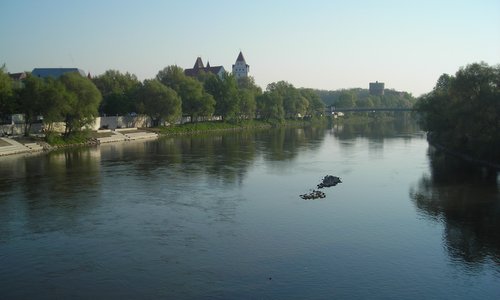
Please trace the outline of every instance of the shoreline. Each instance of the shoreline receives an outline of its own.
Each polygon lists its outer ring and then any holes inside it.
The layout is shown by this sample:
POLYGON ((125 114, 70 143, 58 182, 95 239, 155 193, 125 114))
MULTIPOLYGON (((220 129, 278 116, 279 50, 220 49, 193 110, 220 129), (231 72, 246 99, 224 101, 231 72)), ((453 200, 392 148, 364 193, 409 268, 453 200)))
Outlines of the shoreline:
MULTIPOLYGON (((282 124, 273 124, 266 122, 257 122, 253 121, 250 123, 239 124, 221 123, 211 123, 205 122, 184 124, 180 126, 170 127, 140 128, 125 128, 105 131, 112 132, 113 136, 120 135, 123 137, 113 140, 105 141, 106 138, 93 137, 89 137, 85 142, 70 143, 51 145, 41 138, 9 137, 0 137, 0 159, 17 155, 27 155, 51 152, 68 148, 87 147, 97 146, 104 144, 142 140, 149 140, 172 136, 182 136, 195 135, 209 133, 249 130, 268 129, 279 127, 297 127, 310 126, 315 125, 310 121, 287 121, 282 124), (118 132, 125 131, 129 133, 123 134, 118 132), (137 133, 132 133, 129 131, 137 131, 137 133)), ((100 131, 93 131, 94 135, 100 131)))
POLYGON ((184 136, 236 131, 251 130, 262 130, 275 128, 290 127, 327 126, 334 123, 368 123, 376 121, 376 120, 359 117, 340 119, 335 119, 327 116, 319 119, 307 120, 286 120, 281 123, 275 123, 264 121, 259 121, 253 120, 240 123, 210 122, 187 123, 180 125, 162 127, 146 128, 119 128, 112 130, 92 131, 91 136, 87 138, 85 142, 55 144, 51 145, 45 140, 40 138, 10 137, 0 137, 0 139, 4 139, 12 141, 8 143, 25 146, 11 152, 3 151, 0 143, 0 159, 17 155, 44 153, 70 148, 98 146, 104 144, 142 140, 149 140, 167 137, 184 136), (107 137, 99 138, 99 133, 108 132, 113 136, 121 136, 115 139, 107 137), (144 132, 149 134, 131 136, 134 134, 129 131, 144 132), (33 149, 28 146, 36 143, 38 146, 33 149), (128 132, 122 135, 119 131, 128 132))

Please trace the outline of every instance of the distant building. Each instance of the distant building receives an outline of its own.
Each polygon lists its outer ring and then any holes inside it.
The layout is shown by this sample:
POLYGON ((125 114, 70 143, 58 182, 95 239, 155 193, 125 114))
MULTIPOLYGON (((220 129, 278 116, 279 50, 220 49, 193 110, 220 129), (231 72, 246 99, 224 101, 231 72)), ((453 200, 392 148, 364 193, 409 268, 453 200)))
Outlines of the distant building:
POLYGON ((56 79, 66 73, 73 72, 79 73, 81 76, 86 77, 87 75, 83 70, 76 68, 34 68, 31 74, 36 77, 43 78, 52 77, 56 79))
POLYGON ((247 77, 249 72, 249 66, 246 62, 241 51, 240 52, 236 60, 235 64, 232 65, 232 72, 233 74, 236 78, 247 77))
POLYGON ((24 87, 24 83, 23 80, 26 79, 27 75, 25 72, 21 72, 19 73, 8 73, 9 76, 12 80, 14 89, 15 88, 20 88, 24 87))
POLYGON ((212 73, 216 75, 220 78, 222 78, 225 72, 225 70, 223 66, 213 66, 215 67, 210 66, 209 62, 207 62, 207 66, 204 66, 201 57, 198 57, 193 67, 193 68, 184 70, 185 75, 192 77, 197 77, 203 70, 203 72, 212 73))
POLYGON ((370 95, 379 96, 385 95, 384 94, 385 84, 381 82, 375 81, 377 82, 373 82, 369 83, 369 91, 370 95))

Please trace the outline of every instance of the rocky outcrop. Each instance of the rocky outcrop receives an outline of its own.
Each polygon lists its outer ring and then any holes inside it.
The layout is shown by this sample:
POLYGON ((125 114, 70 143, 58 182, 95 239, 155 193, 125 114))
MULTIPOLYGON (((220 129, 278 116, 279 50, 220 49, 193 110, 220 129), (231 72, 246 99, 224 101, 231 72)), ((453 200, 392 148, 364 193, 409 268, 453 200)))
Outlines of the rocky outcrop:
POLYGON ((300 195, 301 198, 305 200, 312 200, 320 198, 325 198, 326 196, 324 192, 316 190, 313 190, 313 191, 307 194, 304 194, 300 195))
POLYGON ((342 182, 340 178, 336 176, 328 175, 326 175, 323 179, 321 183, 316 186, 320 189, 326 187, 336 186, 337 184, 342 182))
MULTIPOLYGON (((336 186, 337 184, 342 182, 340 178, 336 176, 330 175, 326 175, 323 179, 321 183, 317 185, 317 188, 320 189, 327 187, 336 186)), ((321 199, 326 197, 326 195, 324 192, 317 190, 312 190, 310 193, 299 195, 302 199, 307 200, 321 199)))

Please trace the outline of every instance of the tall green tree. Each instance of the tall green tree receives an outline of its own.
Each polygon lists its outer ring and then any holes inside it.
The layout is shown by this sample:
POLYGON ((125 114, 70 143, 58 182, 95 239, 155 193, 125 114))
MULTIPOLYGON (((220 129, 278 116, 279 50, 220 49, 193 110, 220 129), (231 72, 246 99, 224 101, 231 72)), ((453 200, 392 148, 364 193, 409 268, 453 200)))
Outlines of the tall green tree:
POLYGON ((325 112, 325 105, 318 94, 315 90, 303 88, 299 90, 301 95, 306 99, 307 99, 309 106, 308 104, 307 114, 314 117, 318 117, 322 116, 325 112))
POLYGON ((238 86, 236 79, 233 75, 227 73, 221 78, 213 74, 206 74, 204 80, 204 88, 206 92, 213 96, 215 103, 215 114, 222 116, 223 120, 228 121, 234 121, 239 117, 240 113, 238 86))
POLYGON ((15 106, 13 86, 12 81, 8 74, 6 73, 4 64, 0 69, 0 120, 8 115, 13 113, 15 106))
POLYGON ((139 86, 140 82, 135 75, 128 73, 123 74, 116 70, 107 70, 104 74, 94 77, 92 80, 101 93, 103 98, 100 109, 101 113, 109 115, 123 115, 134 111, 136 106, 135 99, 135 92, 139 86))
POLYGON ((41 116, 43 105, 43 97, 42 95, 44 87, 44 80, 34 76, 28 75, 24 82, 24 88, 22 88, 17 90, 17 98, 19 110, 24 116, 24 132, 25 136, 29 135, 32 125, 37 120, 38 116, 41 116))
POLYGON ((98 110, 102 97, 100 92, 90 79, 83 77, 77 73, 67 73, 60 77, 62 83, 70 94, 67 98, 68 102, 68 111, 65 112, 64 120, 66 125, 65 133, 66 137, 75 131, 80 131, 82 128, 92 124, 98 115, 98 110))
POLYGON ((150 117, 152 121, 152 126, 159 126, 162 120, 172 123, 178 120, 181 115, 181 99, 174 90, 162 84, 157 80, 145 80, 138 92, 138 97, 144 110, 144 113, 150 117))
POLYGON ((49 77, 45 80, 42 92, 41 108, 40 112, 43 117, 43 121, 47 131, 52 131, 54 122, 63 122, 67 113, 71 110, 71 103, 75 103, 74 99, 75 95, 68 92, 61 81, 49 77))
POLYGON ((421 115, 421 125, 423 129, 431 133, 432 140, 441 144, 453 150, 467 154, 477 158, 500 163, 500 66, 490 66, 484 63, 475 63, 462 68, 453 76, 445 74, 439 78, 433 91, 419 98, 416 107, 421 115))
POLYGON ((351 108, 355 107, 357 100, 357 96, 354 92, 350 91, 343 91, 339 96, 337 103, 336 101, 336 106, 342 108, 351 108))
POLYGON ((287 82, 283 81, 268 84, 267 91, 275 94, 282 99, 283 104, 283 108, 286 118, 296 118, 300 116, 304 116, 306 114, 309 104, 308 102, 293 85, 287 82))
POLYGON ((262 89, 256 85, 253 77, 249 76, 247 77, 241 77, 237 79, 238 87, 239 105, 240 115, 240 119, 254 119, 257 109, 257 103, 256 98, 262 95, 262 89))
POLYGON ((194 78, 186 76, 181 68, 177 66, 169 66, 158 72, 156 79, 165 85, 175 90, 182 100, 182 113, 191 117, 191 122, 196 122, 199 117, 207 117, 213 115, 215 108, 215 101, 213 97, 205 91, 201 82, 194 78))
POLYGON ((259 117, 265 120, 274 122, 279 123, 283 122, 285 115, 283 107, 283 99, 278 93, 274 93, 269 91, 266 91, 261 95, 256 98, 257 106, 258 113, 259 117))

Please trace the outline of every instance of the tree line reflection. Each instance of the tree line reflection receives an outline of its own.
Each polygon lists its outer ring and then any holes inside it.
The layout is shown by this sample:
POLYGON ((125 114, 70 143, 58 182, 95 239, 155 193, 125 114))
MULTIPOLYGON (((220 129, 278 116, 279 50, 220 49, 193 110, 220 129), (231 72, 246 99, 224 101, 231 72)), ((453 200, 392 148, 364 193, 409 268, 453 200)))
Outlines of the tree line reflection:
POLYGON ((416 185, 410 189, 410 196, 419 212, 424 216, 433 220, 443 222, 444 226, 444 239, 448 253, 452 259, 461 261, 472 267, 481 265, 485 260, 490 259, 500 265, 500 196, 496 173, 492 173, 470 165, 465 165, 463 161, 447 156, 430 148, 429 153, 431 173, 422 177, 416 185))

